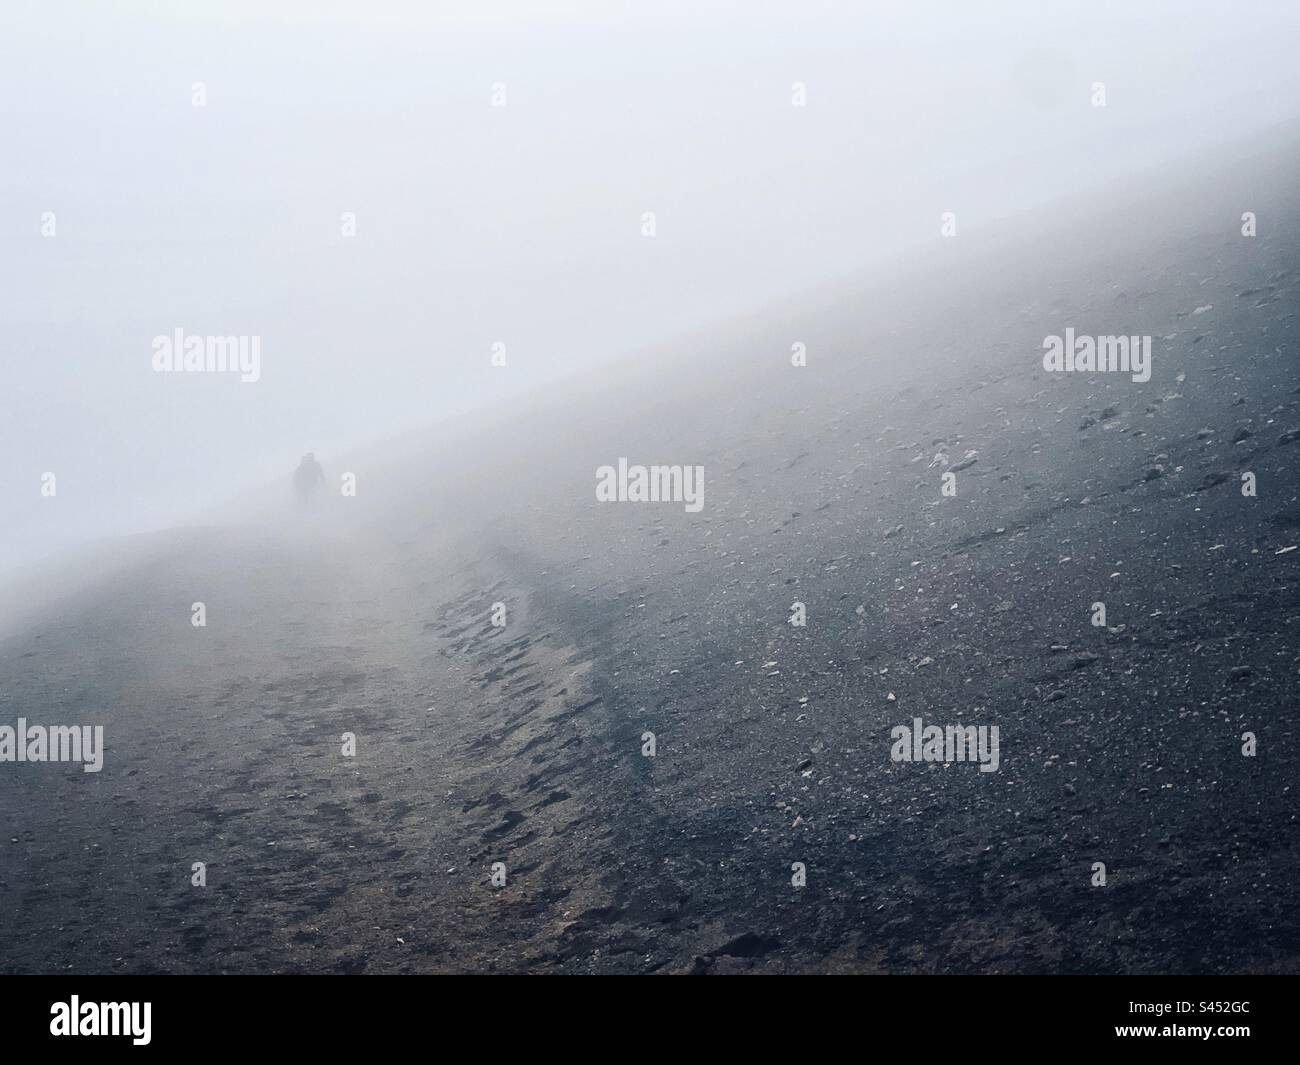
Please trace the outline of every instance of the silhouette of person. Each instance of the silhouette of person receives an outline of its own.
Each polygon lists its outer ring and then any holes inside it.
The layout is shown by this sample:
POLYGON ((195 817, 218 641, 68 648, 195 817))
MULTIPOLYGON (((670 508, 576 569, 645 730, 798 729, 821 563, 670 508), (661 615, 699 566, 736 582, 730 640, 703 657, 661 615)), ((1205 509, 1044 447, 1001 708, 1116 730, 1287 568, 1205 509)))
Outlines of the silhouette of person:
POLYGON ((304 507, 310 504, 320 486, 324 484, 324 472, 320 464, 315 460, 314 453, 308 453, 302 459, 293 476, 294 487, 297 494, 299 505, 304 507))

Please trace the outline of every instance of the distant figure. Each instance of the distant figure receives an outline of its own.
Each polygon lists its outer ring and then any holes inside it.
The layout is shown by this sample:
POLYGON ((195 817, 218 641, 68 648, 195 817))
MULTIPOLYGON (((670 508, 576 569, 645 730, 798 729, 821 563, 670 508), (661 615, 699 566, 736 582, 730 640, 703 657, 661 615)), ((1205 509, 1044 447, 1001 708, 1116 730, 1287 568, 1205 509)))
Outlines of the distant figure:
POLYGON ((302 459, 293 476, 294 486, 300 507, 307 507, 314 498, 318 488, 325 483, 323 468, 314 458, 314 453, 308 453, 302 459))

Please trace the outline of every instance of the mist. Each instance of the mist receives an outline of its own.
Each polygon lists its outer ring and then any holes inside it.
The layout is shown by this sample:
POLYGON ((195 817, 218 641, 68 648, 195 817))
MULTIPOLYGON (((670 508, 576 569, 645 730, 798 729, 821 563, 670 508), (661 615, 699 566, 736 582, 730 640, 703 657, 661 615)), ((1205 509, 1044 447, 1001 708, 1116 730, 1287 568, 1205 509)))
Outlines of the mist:
POLYGON ((258 485, 288 490, 288 475, 304 451, 327 458, 468 412, 509 418, 546 382, 615 373, 610 362, 865 270, 891 270, 907 253, 935 245, 943 212, 954 212, 964 234, 1012 231, 1021 212, 1144 176, 1224 142, 1262 137, 1297 111, 1296 5, 1147 4, 1001 3, 995 20, 968 4, 553 5, 499 4, 7 4, 0 42, 0 136, 8 162, 0 176, 0 263, 7 383, 0 437, 0 569, 10 570, 84 541, 171 526, 258 485), (180 328, 189 334, 260 338, 260 377, 153 371, 153 340, 180 328), (57 498, 41 495, 44 474, 57 476, 57 498), (1096 82, 1104 83, 1105 106, 1092 106, 1096 82))
MULTIPOLYGON (((1294 2, 598 3, 231 2, 7 3, 0 21, 0 317, 6 387, 0 398, 0 973, 57 973, 80 982, 13 1001, 13 1035, 89 1036, 134 1003, 158 1007, 157 1045, 281 1030, 296 1042, 341 1026, 285 1023, 281 993, 170 980, 188 974, 1112 974, 1208 976, 1204 990, 1090 981, 1064 1016, 1054 988, 977 984, 966 1013, 1013 1042, 1116 1041, 1139 1003, 1243 1005, 1223 974, 1300 972, 1300 851, 1294 805, 1300 580, 1300 10, 1294 2)), ((348 985, 313 985, 318 1014, 353 1018, 369 1049, 412 1009, 348 985)), ((1251 985, 1251 1012, 1198 1018, 1226 1036, 1285 1025, 1251 985)), ((911 983, 873 1003, 883 1018, 919 1016, 911 983)))

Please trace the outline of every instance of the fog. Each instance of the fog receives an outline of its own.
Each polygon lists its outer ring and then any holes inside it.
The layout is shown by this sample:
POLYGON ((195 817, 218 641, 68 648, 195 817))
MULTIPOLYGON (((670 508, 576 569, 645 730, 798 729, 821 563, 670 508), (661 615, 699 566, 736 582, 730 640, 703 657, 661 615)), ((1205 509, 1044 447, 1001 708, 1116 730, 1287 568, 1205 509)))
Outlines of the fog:
POLYGON ((1008 232, 1022 212, 1125 183, 1170 181, 1218 146, 1262 139, 1300 110, 1296 4, 1171 3, 615 4, 272 3, 6 3, 0 26, 0 275, 5 380, 0 427, 0 573, 98 538, 166 528, 267 483, 284 486, 302 452, 328 457, 444 422, 448 452, 464 446, 465 413, 522 411, 542 386, 576 373, 599 383, 602 365, 789 296, 893 265, 938 241, 941 214, 953 211, 963 233, 1008 232), (259 338, 257 381, 229 373, 156 373, 154 338, 185 334, 259 338), (494 344, 504 345, 505 366, 491 365, 494 344))

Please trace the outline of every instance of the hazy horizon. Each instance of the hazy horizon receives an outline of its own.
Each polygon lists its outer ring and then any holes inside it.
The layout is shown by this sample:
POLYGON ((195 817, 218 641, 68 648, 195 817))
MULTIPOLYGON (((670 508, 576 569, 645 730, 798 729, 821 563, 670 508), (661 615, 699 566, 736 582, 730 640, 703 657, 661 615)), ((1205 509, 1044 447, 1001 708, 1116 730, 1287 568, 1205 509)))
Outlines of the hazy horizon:
POLYGON ((166 527, 289 472, 303 451, 335 455, 476 410, 519 410, 538 387, 935 245, 945 210, 970 235, 1173 161, 1196 157, 1295 120, 1300 80, 1290 48, 1300 13, 1285 3, 1222 16, 1212 4, 1058 4, 1052 12, 1013 2, 992 22, 958 5, 761 5, 740 15, 683 4, 603 16, 600 5, 570 3, 541 16, 520 5, 274 5, 139 5, 10 5, 0 46, 0 85, 8 101, 0 130, 17 163, 0 178, 6 335, 12 386, 4 430, 2 573, 92 539, 166 527), (151 341, 179 327, 192 334, 260 337, 260 379, 152 372, 151 341), (57 503, 40 495, 43 473, 58 475, 57 503), (645 211, 655 213, 654 239, 641 235, 645 211), (505 344, 506 366, 489 364, 496 342, 505 344), (355 215, 355 236, 342 235, 344 212, 355 215), (1094 106, 1094 82, 1105 83, 1105 107, 1094 106))

